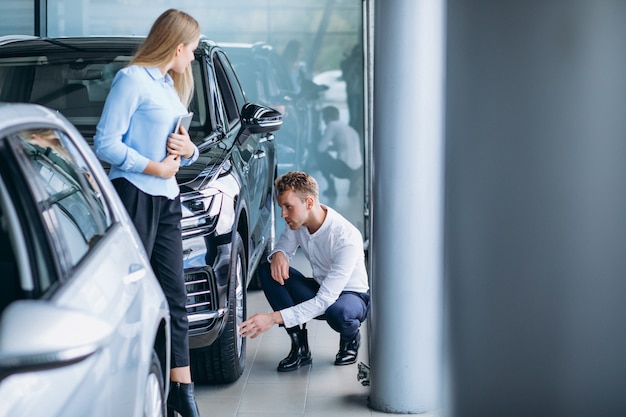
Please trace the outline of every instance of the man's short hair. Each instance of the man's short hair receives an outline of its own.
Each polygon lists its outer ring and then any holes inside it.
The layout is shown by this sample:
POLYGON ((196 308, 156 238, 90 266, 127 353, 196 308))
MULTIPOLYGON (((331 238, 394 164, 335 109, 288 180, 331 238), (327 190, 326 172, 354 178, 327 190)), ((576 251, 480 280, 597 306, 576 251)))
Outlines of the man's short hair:
POLYGON ((303 199, 309 196, 313 197, 317 201, 319 193, 319 188, 316 180, 310 175, 304 172, 298 171, 293 171, 282 175, 275 180, 275 186, 277 194, 280 195, 286 191, 290 190, 297 194, 301 198, 303 199))

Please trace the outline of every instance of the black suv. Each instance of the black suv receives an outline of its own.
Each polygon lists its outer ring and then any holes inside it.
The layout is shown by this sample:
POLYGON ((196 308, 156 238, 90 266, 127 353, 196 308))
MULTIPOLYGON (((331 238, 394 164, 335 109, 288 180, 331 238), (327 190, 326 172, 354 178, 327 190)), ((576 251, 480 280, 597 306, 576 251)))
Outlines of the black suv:
MULTIPOLYGON (((238 326, 246 318, 246 288, 265 252, 274 243, 274 207, 273 182, 277 174, 277 165, 272 132, 282 125, 281 113, 267 107, 248 103, 235 73, 225 53, 211 41, 203 38, 196 51, 196 60, 191 64, 195 80, 195 92, 190 108, 194 113, 189 133, 201 152, 198 161, 190 166, 181 168, 177 176, 180 188, 183 213, 182 226, 188 316, 190 327, 191 366, 194 379, 200 383, 226 383, 236 381, 243 372, 245 361, 245 339, 238 334, 238 326)), ((126 66, 143 39, 138 37, 30 38, 0 38, 0 101, 37 103, 59 111, 73 123, 91 145, 104 103, 116 72, 126 66)))

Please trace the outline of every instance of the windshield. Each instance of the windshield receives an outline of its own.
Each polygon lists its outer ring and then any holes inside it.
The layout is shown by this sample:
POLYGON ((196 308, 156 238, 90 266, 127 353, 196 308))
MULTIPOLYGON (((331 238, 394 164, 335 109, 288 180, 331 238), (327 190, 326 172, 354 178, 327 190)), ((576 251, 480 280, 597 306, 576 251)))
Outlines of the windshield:
MULTIPOLYGON (((117 71, 128 65, 132 57, 128 55, 106 54, 91 55, 85 52, 64 53, 62 57, 43 55, 0 58, 0 102, 24 102, 40 104, 58 111, 70 120, 79 130, 90 144, 93 144, 93 136, 114 77, 117 71)), ((192 63, 196 84, 196 93, 192 103, 194 118, 190 130, 190 137, 200 143, 210 130, 205 115, 204 106, 200 106, 197 99, 198 87, 202 88, 201 76, 198 64, 196 60, 192 63)))

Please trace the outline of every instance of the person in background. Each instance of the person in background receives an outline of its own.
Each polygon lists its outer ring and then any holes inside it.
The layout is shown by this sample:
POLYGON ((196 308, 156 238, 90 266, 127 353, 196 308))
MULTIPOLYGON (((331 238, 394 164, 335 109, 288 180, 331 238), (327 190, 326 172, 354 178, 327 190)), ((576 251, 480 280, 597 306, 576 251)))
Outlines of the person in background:
POLYGON ((359 230, 333 209, 320 203, 318 197, 318 185, 313 177, 303 172, 295 171, 283 175, 275 181, 278 202, 284 219, 289 227, 285 229, 268 259, 269 263, 262 263, 259 268, 262 287, 274 313, 255 314, 240 325, 240 333, 245 337, 255 337, 277 324, 285 327, 291 341, 291 351, 279 364, 276 371, 283 372, 293 371, 312 362, 306 327, 306 323, 312 319, 323 317, 340 336, 339 349, 333 364, 341 366, 355 363, 360 345, 360 325, 366 319, 369 308, 369 284, 364 260, 363 239, 359 230), (289 264, 291 259, 299 247, 312 266, 313 278, 307 278, 289 264))
POLYGON ((298 40, 292 39, 287 44, 282 52, 281 57, 289 74, 291 83, 296 94, 300 92, 301 88, 301 82, 304 77, 306 77, 304 65, 300 60, 300 58, 302 51, 302 45, 298 40))
POLYGON ((364 120, 364 66, 363 47, 360 42, 353 47, 348 55, 341 61, 340 66, 342 73, 342 77, 345 82, 349 119, 349 123, 363 138, 364 120))
POLYGON ((199 42, 200 30, 198 22, 191 16, 179 10, 169 9, 157 18, 145 40, 130 63, 116 74, 94 137, 95 151, 98 157, 111 165, 109 175, 137 229, 168 301, 171 317, 171 349, 170 392, 167 400, 168 416, 175 411, 184 417, 198 417, 199 413, 194 395, 190 369, 186 296, 183 267, 182 237, 180 223, 182 217, 179 190, 175 176, 180 166, 191 165, 198 157, 198 150, 184 129, 173 133, 178 117, 185 114, 193 93, 193 80, 190 65, 199 42))
POLYGON ((335 185, 335 178, 344 178, 350 180, 349 196, 355 196, 357 191, 363 163, 359 135, 351 126, 339 120, 339 110, 333 106, 327 106, 322 109, 322 117, 326 126, 323 136, 318 145, 318 153, 317 157, 318 167, 329 185, 323 194, 329 197, 336 197, 337 193, 335 185), (336 157, 330 154, 330 150, 336 152, 336 157))

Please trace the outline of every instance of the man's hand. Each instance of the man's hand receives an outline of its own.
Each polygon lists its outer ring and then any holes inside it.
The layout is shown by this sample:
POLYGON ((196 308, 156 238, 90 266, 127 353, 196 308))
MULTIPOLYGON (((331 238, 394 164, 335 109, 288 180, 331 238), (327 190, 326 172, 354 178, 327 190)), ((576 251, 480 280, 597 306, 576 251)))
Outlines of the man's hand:
POLYGON ((266 331, 276 324, 283 324, 282 316, 279 311, 265 314, 259 313, 255 314, 247 320, 242 323, 239 329, 239 332, 242 336, 254 338, 266 331))
POLYGON ((167 147, 166 147, 168 154, 172 155, 181 156, 185 158, 189 158, 193 156, 194 152, 194 146, 187 131, 181 125, 180 129, 180 133, 171 133, 168 138, 167 147))
POLYGON ((287 258, 283 252, 278 251, 273 254, 271 260, 270 269, 272 278, 281 285, 284 285, 284 280, 289 279, 289 262, 287 258))

